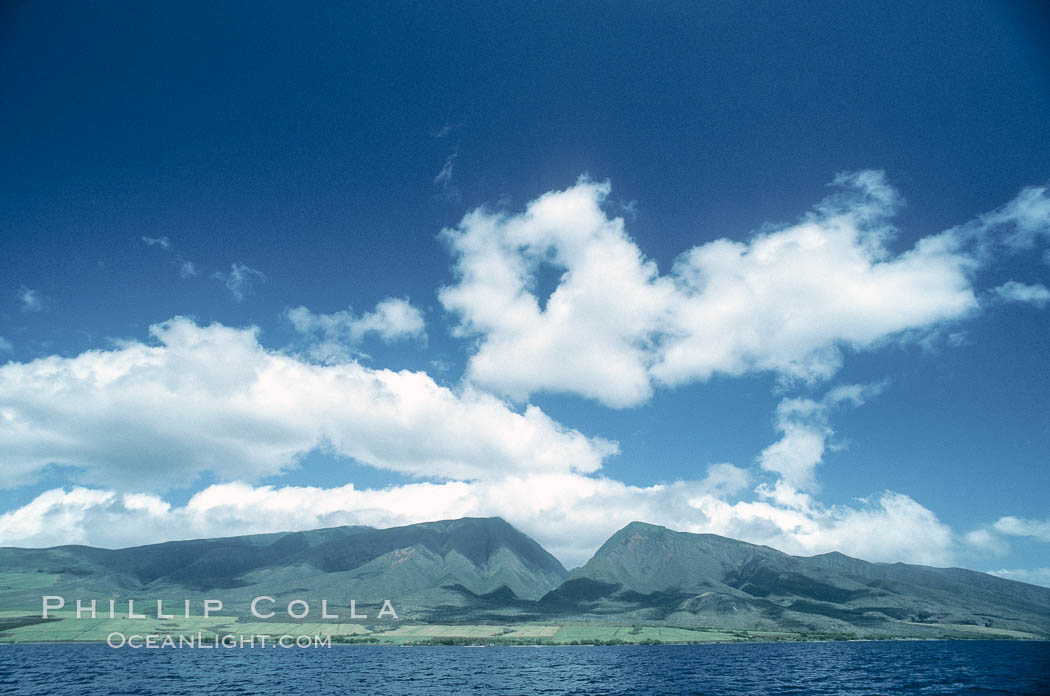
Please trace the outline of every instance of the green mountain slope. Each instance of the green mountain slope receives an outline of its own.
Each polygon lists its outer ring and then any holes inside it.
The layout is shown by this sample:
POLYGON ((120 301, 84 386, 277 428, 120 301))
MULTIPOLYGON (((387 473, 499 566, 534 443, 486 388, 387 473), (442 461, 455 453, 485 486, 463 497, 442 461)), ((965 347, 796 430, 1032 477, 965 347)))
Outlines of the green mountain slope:
POLYGON ((180 599, 217 598, 245 612, 253 596, 269 595, 285 602, 297 598, 347 605, 350 599, 375 604, 387 598, 418 615, 488 604, 488 594, 501 591, 508 601, 535 600, 561 582, 568 573, 558 561, 533 540, 498 518, 467 518, 386 529, 343 527, 301 532, 173 542, 116 550, 69 546, 41 549, 0 548, 0 573, 10 579, 6 587, 0 576, 0 601, 4 608, 39 608, 41 593, 71 598, 180 599), (27 578, 51 578, 42 590, 39 581, 25 588, 27 578))
POLYGON ((540 600, 540 605, 560 614, 626 618, 691 626, 713 626, 746 630, 791 630, 925 635, 927 626, 962 627, 966 630, 993 629, 1050 635, 1050 590, 959 568, 936 568, 903 564, 873 564, 835 552, 809 558, 791 556, 773 549, 712 535, 677 532, 658 526, 635 522, 613 535, 583 567, 573 572, 567 581, 540 600))
POLYGON ((530 622, 666 626, 708 630, 877 636, 1050 637, 1050 590, 963 569, 870 563, 835 553, 806 558, 714 535, 681 533, 636 521, 613 535, 584 566, 571 573, 534 541, 499 518, 466 518, 387 529, 356 527, 175 542, 114 550, 72 545, 46 549, 0 548, 0 617, 39 617, 42 595, 61 595, 72 610, 76 599, 98 600, 103 613, 111 597, 119 600, 118 614, 134 599, 136 611, 155 616, 155 601, 163 600, 166 613, 177 612, 187 598, 199 617, 204 598, 223 600, 222 614, 250 622, 249 602, 261 594, 273 597, 274 621, 289 621, 286 603, 297 598, 311 603, 306 623, 320 620, 322 598, 347 621, 350 599, 373 620, 383 600, 390 600, 401 618, 435 623, 530 622))

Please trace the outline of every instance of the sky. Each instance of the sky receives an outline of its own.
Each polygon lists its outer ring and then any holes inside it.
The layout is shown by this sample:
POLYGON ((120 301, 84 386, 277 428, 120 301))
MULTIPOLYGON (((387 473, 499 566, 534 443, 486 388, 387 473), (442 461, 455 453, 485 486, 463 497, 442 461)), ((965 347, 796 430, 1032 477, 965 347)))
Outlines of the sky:
POLYGON ((1050 586, 1050 50, 1047 14, 1035 3, 578 3, 5 3, 0 20, 0 545, 81 544, 116 547, 170 540, 354 524, 389 526, 465 516, 502 515, 572 567, 583 563, 611 533, 633 520, 734 537, 805 556, 835 550, 869 560, 963 566, 1050 586))

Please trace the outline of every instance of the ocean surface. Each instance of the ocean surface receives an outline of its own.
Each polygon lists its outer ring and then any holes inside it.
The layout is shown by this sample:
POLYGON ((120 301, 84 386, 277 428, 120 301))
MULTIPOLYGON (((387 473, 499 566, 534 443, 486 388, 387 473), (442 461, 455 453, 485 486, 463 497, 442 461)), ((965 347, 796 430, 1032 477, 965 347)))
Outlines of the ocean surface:
POLYGON ((0 695, 104 695, 259 694, 263 695, 308 694, 740 694, 763 695, 786 694, 1025 694, 1050 695, 1050 642, 967 641, 935 642, 863 642, 585 647, 396 647, 340 646, 305 649, 113 649, 103 644, 0 645, 0 695))

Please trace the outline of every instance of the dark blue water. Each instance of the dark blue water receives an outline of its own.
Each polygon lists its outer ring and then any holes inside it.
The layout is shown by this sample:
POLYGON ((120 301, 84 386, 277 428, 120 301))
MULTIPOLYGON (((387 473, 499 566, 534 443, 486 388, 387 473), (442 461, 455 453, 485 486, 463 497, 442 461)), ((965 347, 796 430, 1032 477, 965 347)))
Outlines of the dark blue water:
POLYGON ((744 644, 688 646, 550 647, 537 648, 395 647, 335 646, 329 649, 115 650, 103 645, 0 645, 0 695, 147 695, 166 696, 198 694, 445 694, 818 694, 1026 694, 1044 696, 1050 693, 1050 642, 967 642, 911 642, 744 644))

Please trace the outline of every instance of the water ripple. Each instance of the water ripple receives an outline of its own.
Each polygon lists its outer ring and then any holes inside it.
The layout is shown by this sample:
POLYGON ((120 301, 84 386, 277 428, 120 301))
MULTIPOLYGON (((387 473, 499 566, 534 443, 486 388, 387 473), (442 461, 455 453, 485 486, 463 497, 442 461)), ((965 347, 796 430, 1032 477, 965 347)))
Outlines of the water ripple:
POLYGON ((16 696, 177 696, 203 694, 282 696, 289 693, 414 695, 423 693, 507 695, 588 694, 600 695, 743 694, 758 696, 786 696, 790 694, 887 696, 904 693, 930 695, 1020 694, 1034 696, 1050 693, 1050 642, 969 641, 965 642, 880 642, 651 646, 512 648, 334 646, 330 649, 115 650, 103 645, 0 645, 0 693, 16 696))

